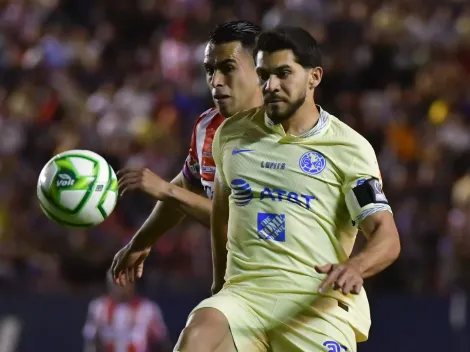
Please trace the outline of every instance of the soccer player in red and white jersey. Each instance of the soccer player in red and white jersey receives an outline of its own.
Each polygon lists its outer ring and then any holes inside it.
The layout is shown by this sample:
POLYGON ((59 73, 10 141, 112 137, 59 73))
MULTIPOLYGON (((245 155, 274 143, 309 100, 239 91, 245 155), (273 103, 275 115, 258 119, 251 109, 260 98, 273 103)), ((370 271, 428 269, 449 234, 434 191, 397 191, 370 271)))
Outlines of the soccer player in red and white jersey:
POLYGON ((87 319, 83 329, 83 334, 85 341, 85 352, 132 352, 171 351, 171 346, 168 336, 168 332, 158 305, 150 300, 135 295, 134 285, 130 284, 125 287, 121 287, 114 284, 110 272, 107 279, 108 294, 92 300, 89 305, 87 319))
POLYGON ((215 163, 212 156, 212 139, 219 125, 228 117, 238 112, 262 105, 262 97, 255 68, 255 62, 252 54, 257 38, 261 31, 261 27, 246 21, 231 21, 217 26, 211 35, 205 50, 204 66, 207 80, 216 108, 212 108, 200 115, 194 127, 189 153, 181 173, 176 176, 171 183, 165 181, 148 169, 125 169, 118 172, 120 194, 133 190, 140 189, 159 200, 150 216, 128 244, 116 254, 112 266, 112 270, 115 282, 121 285, 126 285, 142 275, 144 262, 155 242, 168 230, 175 226, 187 215, 209 227, 215 171, 215 163))

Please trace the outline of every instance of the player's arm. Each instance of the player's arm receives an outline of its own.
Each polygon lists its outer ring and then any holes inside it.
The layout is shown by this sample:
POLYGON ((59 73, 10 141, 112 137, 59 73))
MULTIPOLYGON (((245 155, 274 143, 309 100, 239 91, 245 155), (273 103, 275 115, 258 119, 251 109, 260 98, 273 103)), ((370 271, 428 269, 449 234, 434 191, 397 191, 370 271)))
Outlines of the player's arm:
POLYGON ((333 284, 333 289, 340 289, 344 294, 351 293, 358 294, 363 284, 363 280, 380 272, 389 266, 397 259, 400 252, 400 240, 390 207, 382 190, 378 179, 371 178, 351 189, 346 196, 346 202, 355 224, 359 226, 368 240, 366 245, 361 252, 343 263, 329 264, 317 268, 318 272, 329 274, 318 289, 322 291, 333 284))
POLYGON ((357 267, 363 278, 368 278, 380 272, 392 264, 398 257, 400 253, 400 241, 399 236, 392 214, 388 211, 383 210, 372 214, 368 216, 361 222, 360 227, 368 241, 363 250, 349 260, 350 263, 357 267))
POLYGON ((120 193, 122 194, 133 189, 141 189, 159 200, 150 215, 128 244, 115 255, 111 268, 115 284, 125 285, 142 276, 143 272, 143 264, 155 242, 164 235, 167 231, 175 226, 187 215, 192 216, 203 224, 209 227, 210 220, 211 202, 200 195, 202 191, 199 172, 198 157, 196 150, 196 130, 193 130, 191 144, 187 158, 184 164, 183 171, 169 183, 163 180, 152 172, 146 169, 126 169, 118 172, 120 193))
POLYGON ((168 230, 181 221, 186 214, 208 227, 210 222, 211 201, 201 195, 203 194, 199 171, 200 166, 197 150, 197 131, 198 121, 193 129, 189 151, 182 172, 170 182, 167 182, 151 171, 144 168, 127 168, 118 172, 119 184, 119 188, 121 195, 132 190, 139 189, 159 200, 154 210, 137 235, 140 241, 147 245, 151 245, 168 230))
POLYGON ((346 203, 353 224, 360 227, 368 240, 363 250, 355 256, 350 258, 345 263, 332 263, 316 268, 318 272, 328 275, 319 288, 320 293, 332 284, 333 289, 340 289, 344 294, 351 293, 358 294, 363 284, 363 280, 380 272, 390 265, 398 258, 400 251, 400 242, 398 233, 388 201, 382 189, 380 178, 380 173, 374 151, 370 145, 365 145, 363 151, 359 151, 351 163, 346 173, 345 185, 343 189, 346 203))
MULTIPOLYGON (((185 216, 185 215, 180 208, 170 201, 158 201, 153 210, 147 219, 131 240, 133 247, 137 249, 142 249, 150 247, 169 230, 178 224, 185 216)), ((172 180, 170 184, 179 188, 186 186, 181 172, 172 180)))
POLYGON ((129 168, 118 171, 119 185, 120 194, 122 195, 129 191, 139 189, 147 193, 160 201, 156 206, 149 218, 144 224, 141 230, 146 233, 164 230, 163 232, 171 228, 181 221, 184 215, 188 215, 204 225, 208 227, 210 222, 211 202, 210 200, 202 196, 203 192, 201 187, 197 187, 190 184, 181 173, 169 183, 148 169, 144 168, 139 168, 133 169, 129 168), (175 213, 175 208, 180 211, 175 213))
MULTIPOLYGON (((178 224, 185 216, 184 210, 208 226, 210 219, 211 201, 191 192, 197 189, 193 186, 189 186, 181 172, 171 183, 171 187, 177 189, 174 193, 181 197, 187 197, 183 202, 179 203, 169 199, 162 201, 158 201, 150 215, 128 244, 119 251, 115 256, 112 264, 111 269, 115 283, 123 286, 130 282, 134 282, 136 278, 140 278, 143 273, 144 261, 150 253, 152 246, 169 230, 178 224), (184 190, 183 186, 189 188, 184 190)), ((163 182, 158 176, 154 175, 158 179, 163 182)))
POLYGON ((196 220, 207 227, 210 227, 210 218, 212 210, 212 201, 206 198, 202 187, 198 187, 191 185, 181 172, 179 176, 182 181, 182 188, 174 184, 170 184, 168 192, 168 198, 171 202, 175 202, 180 210, 186 215, 196 220))
POLYGON ((218 173, 215 179, 214 194, 212 205, 211 231, 213 270, 213 280, 212 293, 214 294, 221 290, 224 283, 224 277, 226 269, 227 255, 227 250, 226 246, 227 242, 227 233, 229 214, 229 191, 224 183, 220 179, 218 173))

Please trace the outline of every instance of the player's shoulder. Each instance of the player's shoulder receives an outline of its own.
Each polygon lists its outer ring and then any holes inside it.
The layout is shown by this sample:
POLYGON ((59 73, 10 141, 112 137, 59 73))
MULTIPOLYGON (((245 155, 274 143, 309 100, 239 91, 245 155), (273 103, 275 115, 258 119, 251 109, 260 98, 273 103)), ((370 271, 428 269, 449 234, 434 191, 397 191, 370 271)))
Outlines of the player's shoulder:
POLYGON ((200 124, 209 122, 217 118, 223 118, 223 117, 218 110, 214 107, 213 107, 209 109, 200 114, 197 119, 195 124, 195 128, 200 125, 200 124))
POLYGON ((264 109, 261 105, 260 107, 258 107, 239 112, 228 118, 223 122, 219 128, 219 133, 222 135, 232 134, 237 131, 242 132, 249 128, 256 126, 256 121, 261 114, 264 114, 264 109))
POLYGON ((329 113, 330 125, 329 130, 330 134, 334 136, 334 138, 341 142, 341 145, 345 145, 347 147, 352 148, 362 154, 375 154, 374 150, 372 146, 368 140, 358 132, 335 116, 329 113))

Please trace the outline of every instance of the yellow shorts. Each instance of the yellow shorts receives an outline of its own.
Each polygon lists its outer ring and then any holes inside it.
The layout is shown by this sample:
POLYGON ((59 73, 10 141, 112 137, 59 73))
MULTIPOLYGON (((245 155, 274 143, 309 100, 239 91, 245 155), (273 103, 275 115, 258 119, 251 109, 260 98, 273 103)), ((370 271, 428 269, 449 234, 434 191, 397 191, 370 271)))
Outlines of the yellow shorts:
POLYGON ((235 344, 239 352, 357 352, 357 346, 354 331, 344 318, 344 311, 333 298, 319 296, 311 306, 302 306, 297 302, 301 302, 295 294, 273 296, 272 294, 237 289, 225 288, 216 295, 201 302, 191 313, 202 308, 214 308, 222 312, 228 321, 235 344))

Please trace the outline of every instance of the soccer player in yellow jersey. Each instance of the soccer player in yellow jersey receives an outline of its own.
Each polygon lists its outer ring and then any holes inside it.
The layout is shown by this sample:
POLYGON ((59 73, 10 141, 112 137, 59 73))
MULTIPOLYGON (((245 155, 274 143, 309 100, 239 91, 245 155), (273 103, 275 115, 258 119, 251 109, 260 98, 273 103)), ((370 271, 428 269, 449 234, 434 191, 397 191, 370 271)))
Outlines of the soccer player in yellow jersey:
POLYGON ((255 51, 258 75, 263 92, 264 106, 236 114, 221 125, 214 138, 213 151, 217 169, 211 226, 214 272, 214 296, 200 303, 193 311, 175 349, 179 351, 205 351, 344 352, 356 352, 358 343, 367 339, 371 322, 367 297, 362 287, 364 279, 376 274, 391 264, 400 254, 400 242, 390 207, 382 190, 379 168, 373 148, 362 136, 314 103, 314 91, 322 79, 321 59, 316 40, 307 32, 297 27, 285 27, 261 34, 255 51), (369 240, 360 254, 350 257, 359 226, 369 240))

